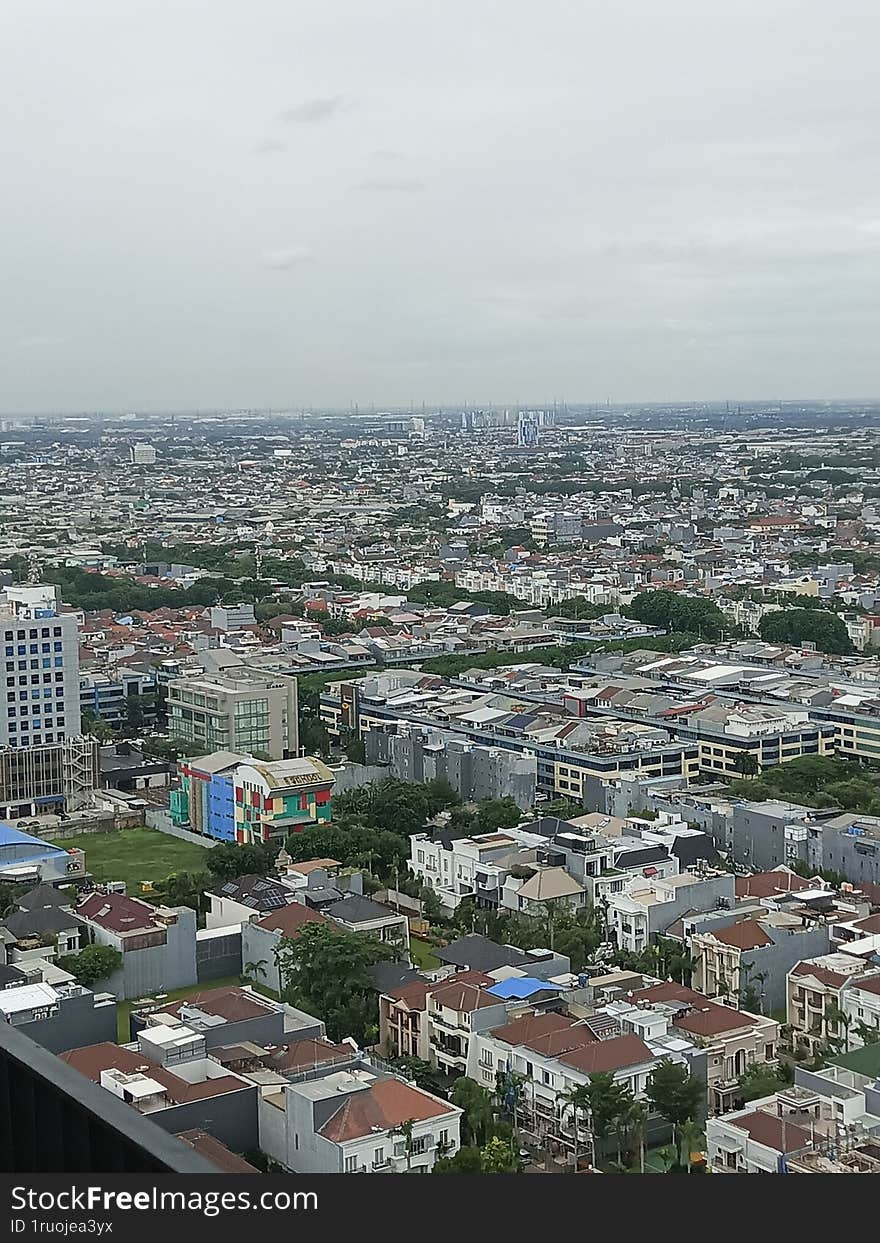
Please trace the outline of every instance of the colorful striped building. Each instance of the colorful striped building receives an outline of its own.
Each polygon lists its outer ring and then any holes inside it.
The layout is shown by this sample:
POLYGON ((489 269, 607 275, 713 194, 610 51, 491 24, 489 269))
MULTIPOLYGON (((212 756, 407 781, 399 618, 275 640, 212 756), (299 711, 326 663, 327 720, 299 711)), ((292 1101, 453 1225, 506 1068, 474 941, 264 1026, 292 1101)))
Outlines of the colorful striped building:
POLYGON ((334 774, 321 760, 309 757, 265 762, 230 752, 218 752, 211 755, 179 762, 180 786, 171 793, 170 808, 173 822, 222 841, 243 843, 278 842, 309 824, 328 822, 331 817, 334 774))

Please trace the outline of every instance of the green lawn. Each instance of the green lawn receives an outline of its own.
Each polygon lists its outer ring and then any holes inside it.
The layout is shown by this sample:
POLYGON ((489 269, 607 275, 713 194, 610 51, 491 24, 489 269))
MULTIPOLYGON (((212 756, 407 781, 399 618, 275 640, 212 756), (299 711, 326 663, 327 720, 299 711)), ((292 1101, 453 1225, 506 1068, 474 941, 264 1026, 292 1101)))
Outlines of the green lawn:
POLYGON ((163 880, 175 872, 205 870, 207 862, 208 849, 148 828, 136 828, 103 834, 97 833, 80 835, 52 843, 64 849, 78 848, 85 852, 87 870, 99 881, 126 881, 129 896, 139 896, 143 881, 155 883, 163 880))
POLYGON ((423 970, 431 970, 440 967, 440 961, 434 952, 432 946, 427 942, 415 937, 410 937, 410 950, 412 959, 415 966, 423 970))

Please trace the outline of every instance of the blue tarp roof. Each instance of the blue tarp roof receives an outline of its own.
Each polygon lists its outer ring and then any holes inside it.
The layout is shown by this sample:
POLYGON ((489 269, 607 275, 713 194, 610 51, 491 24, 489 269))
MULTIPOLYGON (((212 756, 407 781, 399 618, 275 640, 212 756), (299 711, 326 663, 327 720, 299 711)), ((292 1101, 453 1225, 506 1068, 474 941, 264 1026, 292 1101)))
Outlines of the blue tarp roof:
POLYGON ((554 983, 530 977, 514 977, 503 980, 485 990, 487 992, 504 999, 524 999, 540 991, 562 991, 562 986, 554 983))
POLYGON ((44 855, 65 853, 62 849, 17 829, 11 823, 0 821, 0 847, 27 846, 31 848, 34 854, 44 855))

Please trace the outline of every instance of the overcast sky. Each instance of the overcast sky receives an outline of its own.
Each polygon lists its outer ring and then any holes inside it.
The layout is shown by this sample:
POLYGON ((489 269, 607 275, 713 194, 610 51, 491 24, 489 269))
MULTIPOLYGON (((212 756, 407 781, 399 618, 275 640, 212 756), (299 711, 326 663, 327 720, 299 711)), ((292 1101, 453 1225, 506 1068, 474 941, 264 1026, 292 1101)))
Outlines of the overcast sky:
POLYGON ((0 62, 0 410, 20 411, 430 403, 880 396, 880 91, 877 68, 880 4, 872 0, 278 0, 4 0, 0 62))

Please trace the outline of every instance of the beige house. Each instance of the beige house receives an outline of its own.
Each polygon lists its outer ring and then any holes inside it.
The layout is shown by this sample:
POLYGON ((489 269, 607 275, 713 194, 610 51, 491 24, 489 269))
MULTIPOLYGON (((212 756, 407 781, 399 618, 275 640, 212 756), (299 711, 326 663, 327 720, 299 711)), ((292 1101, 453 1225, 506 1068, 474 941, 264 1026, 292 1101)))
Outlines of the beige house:
POLYGON ((537 869, 529 878, 524 880, 509 876, 504 885, 503 906, 528 914, 538 915, 545 911, 549 902, 563 907, 578 908, 587 902, 586 890, 562 866, 551 866, 537 869))
POLYGON ((777 1058, 780 1024, 768 1017, 750 1014, 700 998, 690 1010, 676 1018, 674 1026, 700 1047, 706 1050, 707 1101, 710 1113, 722 1113, 730 1109, 739 1092, 739 1079, 751 1066, 775 1062, 777 1058))
POLYGON ((793 967, 787 978, 786 1018, 796 1040, 804 1040, 812 1052, 829 1041, 840 1041, 843 1047, 849 1044, 849 1035, 846 1025, 834 1018, 834 1007, 843 1010, 842 990, 855 977, 871 974, 863 961, 843 953, 833 953, 800 962, 793 967))

